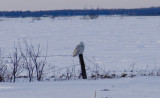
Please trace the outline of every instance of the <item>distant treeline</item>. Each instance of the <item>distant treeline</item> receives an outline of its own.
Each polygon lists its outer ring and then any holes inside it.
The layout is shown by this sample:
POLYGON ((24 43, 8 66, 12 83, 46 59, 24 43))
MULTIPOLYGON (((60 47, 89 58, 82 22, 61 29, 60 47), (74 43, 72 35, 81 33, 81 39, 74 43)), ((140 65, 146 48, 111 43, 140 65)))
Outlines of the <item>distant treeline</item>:
POLYGON ((40 17, 55 16, 55 17, 58 16, 77 16, 94 15, 115 15, 132 16, 156 16, 160 15, 160 7, 150 7, 152 8, 147 8, 131 9, 82 9, 76 10, 78 9, 74 10, 57 10, 41 11, 0 11, 0 17, 40 17))

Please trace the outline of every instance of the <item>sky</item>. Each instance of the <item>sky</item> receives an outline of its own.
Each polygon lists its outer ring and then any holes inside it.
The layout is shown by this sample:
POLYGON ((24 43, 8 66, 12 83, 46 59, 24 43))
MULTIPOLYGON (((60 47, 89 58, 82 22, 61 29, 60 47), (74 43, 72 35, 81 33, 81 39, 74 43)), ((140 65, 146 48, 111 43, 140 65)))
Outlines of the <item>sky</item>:
POLYGON ((151 7, 155 7, 160 6, 160 0, 0 0, 0 11, 7 11, 20 10, 24 11, 29 10, 33 11, 44 10, 51 10, 68 9, 82 9, 86 8, 88 9, 105 8, 109 9, 114 8, 140 8, 151 7))

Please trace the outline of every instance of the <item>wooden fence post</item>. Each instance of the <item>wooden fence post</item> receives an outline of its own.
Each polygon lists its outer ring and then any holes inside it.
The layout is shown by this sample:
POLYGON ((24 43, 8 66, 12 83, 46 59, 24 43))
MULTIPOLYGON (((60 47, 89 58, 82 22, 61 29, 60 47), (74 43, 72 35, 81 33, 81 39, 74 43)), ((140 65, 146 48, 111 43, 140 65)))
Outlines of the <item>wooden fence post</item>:
POLYGON ((79 54, 79 58, 81 66, 81 71, 82 77, 83 79, 87 79, 86 71, 85 66, 84 59, 83 58, 83 54, 79 54))

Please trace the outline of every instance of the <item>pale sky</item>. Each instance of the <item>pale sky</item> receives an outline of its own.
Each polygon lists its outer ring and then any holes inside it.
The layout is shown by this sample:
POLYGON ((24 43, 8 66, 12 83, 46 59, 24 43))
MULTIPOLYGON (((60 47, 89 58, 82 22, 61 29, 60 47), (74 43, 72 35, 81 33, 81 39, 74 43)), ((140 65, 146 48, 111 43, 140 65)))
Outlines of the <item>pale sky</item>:
POLYGON ((33 11, 42 10, 49 10, 66 9, 81 9, 88 8, 86 9, 97 8, 130 8, 138 8, 151 7, 155 7, 160 6, 160 0, 0 0, 0 11, 5 11, 22 10, 24 11, 29 10, 33 11))

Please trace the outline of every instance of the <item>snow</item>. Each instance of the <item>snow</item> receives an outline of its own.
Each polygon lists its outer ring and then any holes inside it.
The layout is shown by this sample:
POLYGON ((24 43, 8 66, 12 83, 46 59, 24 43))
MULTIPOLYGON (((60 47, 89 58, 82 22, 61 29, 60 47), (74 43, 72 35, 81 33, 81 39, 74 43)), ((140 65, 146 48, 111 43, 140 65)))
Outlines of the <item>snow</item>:
MULTIPOLYGON (((102 68, 107 71, 124 71, 124 69, 129 69, 134 66, 134 71, 149 69, 153 70, 158 70, 160 67, 160 39, 159 35, 160 27, 160 16, 129 16, 131 17, 123 16, 102 16, 97 19, 89 20, 91 19, 84 20, 80 16, 76 17, 59 17, 54 19, 50 18, 41 18, 40 20, 36 20, 32 18, 0 18, 0 46, 5 52, 6 57, 13 50, 14 44, 20 42, 23 47, 23 40, 26 39, 29 43, 33 43, 35 45, 41 43, 42 53, 45 52, 48 43, 48 60, 47 64, 51 66, 55 66, 61 68, 73 65, 77 65, 79 63, 78 58, 72 58, 73 51, 75 47, 79 42, 83 41, 85 45, 84 55, 85 57, 85 64, 88 66, 92 66, 88 60, 90 60, 97 64, 102 68)), ((96 92, 96 98, 159 98, 160 94, 159 87, 160 89, 160 77, 156 76, 148 77, 138 77, 132 78, 107 79, 99 80, 80 80, 58 81, 54 81, 34 82, 30 83, 26 82, 6 83, 0 83, 0 97, 5 98, 72 98, 94 98, 96 92)))
POLYGON ((83 80, 67 81, 47 82, 20 83, 1 83, 0 86, 0 96, 4 98, 52 98, 95 98, 95 91, 96 93, 96 98, 159 98, 160 94, 159 87, 160 89, 160 84, 159 86, 160 81, 160 77, 137 77, 135 78, 127 78, 115 79, 95 80, 83 80))
MULTIPOLYGON (((74 58, 71 56, 76 45, 81 41, 83 41, 86 47, 84 51, 84 56, 95 62, 98 62, 99 65, 111 70, 123 70, 127 68, 134 63, 136 69, 145 69, 147 65, 151 70, 156 66, 160 65, 160 37, 159 39, 160 23, 159 16, 129 16, 131 17, 123 16, 102 16, 96 19, 90 20, 91 19, 84 20, 79 16, 76 17, 60 17, 52 19, 53 18, 42 18, 39 20, 32 18, 1 18, 0 25, 0 38, 1 48, 4 48, 7 56, 9 51, 12 51, 14 44, 20 41, 23 46, 23 40, 26 39, 27 41, 36 45, 36 44, 40 43, 43 52, 46 51, 47 45, 48 42, 48 54, 52 57, 48 58, 48 63, 53 66, 65 67, 73 64, 73 62, 78 64, 78 58, 74 58)), ((87 59, 85 64, 88 64, 87 59)))

